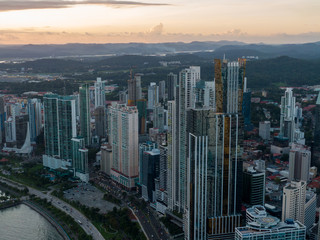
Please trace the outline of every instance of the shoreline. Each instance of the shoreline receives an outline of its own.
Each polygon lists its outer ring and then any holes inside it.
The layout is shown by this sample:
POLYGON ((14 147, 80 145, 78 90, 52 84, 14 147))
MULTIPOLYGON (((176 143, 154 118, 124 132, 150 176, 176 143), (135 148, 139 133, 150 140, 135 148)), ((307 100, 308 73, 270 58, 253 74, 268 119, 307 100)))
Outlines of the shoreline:
POLYGON ((40 207, 33 203, 28 201, 24 201, 20 203, 23 204, 29 207, 33 210, 35 211, 45 218, 57 231, 59 235, 63 237, 64 240, 70 240, 70 238, 68 235, 59 223, 45 211, 40 207))
POLYGON ((19 201, 21 202, 17 202, 3 206, 0 207, 0 211, 3 210, 10 208, 15 207, 19 205, 23 204, 28 207, 35 211, 48 221, 56 230, 59 235, 65 240, 70 240, 70 238, 63 228, 62 228, 58 222, 54 219, 46 212, 38 206, 30 202, 26 201, 19 201))

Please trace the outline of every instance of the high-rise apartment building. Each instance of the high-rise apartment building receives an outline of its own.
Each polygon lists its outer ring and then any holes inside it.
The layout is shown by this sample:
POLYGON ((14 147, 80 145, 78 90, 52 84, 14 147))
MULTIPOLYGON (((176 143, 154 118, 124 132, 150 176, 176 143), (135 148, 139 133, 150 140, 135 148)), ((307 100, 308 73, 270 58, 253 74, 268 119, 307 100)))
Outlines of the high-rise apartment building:
POLYGON ((162 105, 158 104, 155 107, 154 105, 153 118, 153 128, 155 128, 159 129, 159 132, 163 132, 164 130, 164 107, 162 105))
POLYGON ((97 80, 94 84, 95 96, 95 108, 100 107, 100 106, 105 107, 105 82, 100 79, 102 78, 97 78, 97 80))
POLYGON ((314 137, 313 142, 314 140, 313 148, 312 165, 318 167, 319 170, 320 166, 320 89, 317 90, 319 91, 316 103, 315 112, 315 118, 314 133, 314 137))
POLYGON ((5 122, 7 119, 6 120, 5 103, 4 99, 1 95, 0 97, 0 143, 4 143, 5 141, 5 122))
POLYGON ((28 109, 29 121, 30 137, 32 142, 35 142, 37 136, 40 135, 41 130, 42 126, 41 104, 41 103, 40 99, 29 99, 28 102, 28 109))
POLYGON ((85 140, 85 146, 86 146, 90 145, 91 141, 91 129, 90 122, 91 118, 90 113, 90 107, 89 88, 89 84, 83 84, 79 89, 79 93, 80 113, 80 134, 85 140))
POLYGON ((302 180, 308 182, 310 178, 309 175, 311 164, 311 153, 310 148, 304 145, 293 143, 291 145, 291 149, 289 155, 289 180, 291 181, 293 180, 298 181, 302 180))
POLYGON ((187 205, 184 223, 185 235, 185 239, 234 239, 235 228, 240 226, 240 218, 242 187, 242 159, 241 161, 243 135, 242 122, 241 118, 243 85, 245 61, 233 62, 222 61, 215 59, 215 87, 216 107, 215 111, 211 109, 192 109, 188 111, 187 123, 188 139, 187 141, 188 151, 187 197, 187 205))
POLYGON ((262 121, 264 122, 259 122, 259 135, 262 139, 266 140, 270 140, 270 129, 271 125, 270 121, 262 121))
POLYGON ((200 81, 200 67, 196 66, 192 66, 182 70, 179 74, 179 87, 176 87, 177 95, 176 104, 176 125, 178 135, 177 136, 177 144, 176 151, 177 149, 178 172, 176 173, 178 177, 178 195, 177 204, 180 212, 184 212, 186 206, 187 200, 187 154, 186 150, 187 138, 187 120, 186 116, 187 110, 195 107, 195 88, 196 84, 200 81))
POLYGON ((202 81, 198 81, 194 90, 195 92, 195 98, 196 106, 199 107, 208 107, 214 110, 215 108, 215 82, 213 81, 206 81, 200 80, 202 81))
POLYGON ((145 134, 146 132, 146 128, 147 110, 147 100, 145 99, 141 99, 137 101, 138 116, 139 120, 139 134, 145 134))
POLYGON ((135 74, 134 78, 132 78, 132 75, 128 81, 128 105, 131 106, 136 106, 138 100, 142 99, 142 95, 141 80, 141 74, 135 74))
POLYGON ((251 93, 250 89, 247 88, 247 79, 245 76, 244 81, 243 99, 242 112, 242 113, 244 121, 244 128, 247 130, 251 130, 253 127, 251 123, 251 93))
POLYGON ((306 185, 307 185, 305 181, 301 181, 297 182, 296 181, 292 181, 289 185, 283 188, 282 212, 282 221, 286 221, 284 220, 289 219, 297 220, 303 224, 304 224, 305 220, 305 213, 306 191, 306 185))
POLYGON ((109 108, 110 124, 109 143, 112 147, 112 161, 111 178, 120 184, 127 189, 131 189, 135 187, 135 183, 138 181, 139 173, 138 165, 139 163, 139 156, 138 152, 139 148, 138 133, 138 109, 134 106, 127 106, 124 104, 115 104, 109 108))
POLYGON ((159 101, 163 101, 165 98, 165 88, 166 90, 165 85, 165 81, 160 81, 159 84, 159 101))
POLYGON ((101 138, 107 137, 106 136, 106 122, 107 124, 106 117, 106 110, 104 106, 100 106, 96 108, 94 112, 95 118, 95 135, 100 137, 101 138))
POLYGON ((85 141, 83 137, 74 137, 76 138, 72 138, 72 152, 73 156, 72 161, 72 167, 74 170, 75 176, 79 177, 82 181, 87 182, 89 181, 88 159, 88 149, 85 148, 85 141))
POLYGON ((109 176, 111 176, 112 160, 112 146, 110 144, 106 144, 106 145, 101 146, 101 156, 100 167, 101 171, 105 173, 109 176))
POLYGON ((172 211, 177 209, 178 203, 178 198, 179 192, 178 194, 179 186, 178 188, 179 183, 178 180, 179 166, 177 153, 178 153, 177 149, 178 139, 176 111, 176 101, 168 101, 168 123, 167 142, 168 146, 167 161, 167 181, 168 203, 168 208, 172 211))
POLYGON ((44 127, 45 149, 45 154, 43 157, 43 165, 54 169, 69 166, 71 167, 72 157, 72 143, 71 139, 77 136, 76 125, 76 116, 75 101, 72 96, 45 95, 43 99, 44 103, 44 127))
POLYGON ((156 83, 152 82, 148 88, 148 109, 153 109, 155 105, 157 105, 159 102, 159 86, 156 85, 156 83))
POLYGON ((169 73, 167 76, 167 80, 166 84, 167 90, 167 97, 168 101, 176 100, 175 99, 175 87, 177 86, 178 82, 178 78, 177 74, 169 73))
POLYGON ((299 126, 299 113, 300 111, 298 107, 296 107, 296 99, 293 95, 293 93, 292 88, 287 88, 285 92, 285 96, 282 96, 281 99, 280 121, 280 137, 288 138, 289 142, 295 142, 303 144, 305 143, 304 134, 304 133, 300 131, 299 126))
POLYGON ((311 191, 306 191, 305 211, 305 212, 305 220, 304 225, 305 225, 307 230, 311 228, 315 223, 316 216, 317 200, 317 194, 311 191))

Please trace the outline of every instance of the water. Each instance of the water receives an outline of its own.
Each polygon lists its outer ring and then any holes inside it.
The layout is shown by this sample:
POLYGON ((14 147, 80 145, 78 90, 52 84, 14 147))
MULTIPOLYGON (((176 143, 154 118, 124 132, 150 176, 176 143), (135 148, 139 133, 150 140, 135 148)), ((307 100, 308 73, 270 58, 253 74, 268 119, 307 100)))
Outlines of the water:
POLYGON ((21 204, 17 206, 5 209, 0 211, 0 240, 59 240, 63 240, 63 238, 51 224, 41 215, 24 204, 21 204))

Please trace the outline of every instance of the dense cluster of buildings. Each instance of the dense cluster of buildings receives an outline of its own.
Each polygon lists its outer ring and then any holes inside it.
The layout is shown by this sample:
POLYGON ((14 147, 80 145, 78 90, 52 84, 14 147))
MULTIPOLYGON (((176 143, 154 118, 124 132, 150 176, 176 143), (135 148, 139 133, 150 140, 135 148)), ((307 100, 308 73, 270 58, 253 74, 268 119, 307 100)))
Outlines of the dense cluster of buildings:
POLYGON ((0 139, 4 144, 3 151, 13 151, 24 154, 31 153, 33 144, 43 128, 45 143, 45 153, 43 157, 43 165, 51 169, 61 169, 72 171, 73 175, 83 181, 89 182, 88 149, 93 146, 100 149, 99 158, 100 169, 122 188, 128 191, 137 190, 148 204, 162 214, 175 214, 187 240, 224 239, 305 239, 307 234, 310 238, 317 239, 316 209, 317 205, 317 194, 310 184, 315 181, 320 161, 320 96, 317 101, 315 119, 316 123, 314 145, 311 149, 306 143, 302 126, 303 119, 302 110, 296 102, 292 89, 288 88, 281 99, 279 128, 272 128, 271 120, 260 122, 258 132, 251 122, 251 91, 247 87, 247 80, 245 76, 246 60, 231 61, 215 59, 214 64, 214 74, 211 81, 202 81, 200 66, 193 66, 181 70, 179 74, 169 73, 166 80, 157 83, 151 82, 146 91, 142 91, 142 74, 130 75, 127 90, 119 92, 119 101, 106 102, 106 83, 99 77, 92 87, 88 84, 80 85, 79 92, 69 96, 61 96, 53 94, 45 94, 42 102, 38 99, 0 98, 0 139), (244 138, 245 133, 255 133, 251 137, 244 138), (267 146, 269 152, 261 151, 267 146))

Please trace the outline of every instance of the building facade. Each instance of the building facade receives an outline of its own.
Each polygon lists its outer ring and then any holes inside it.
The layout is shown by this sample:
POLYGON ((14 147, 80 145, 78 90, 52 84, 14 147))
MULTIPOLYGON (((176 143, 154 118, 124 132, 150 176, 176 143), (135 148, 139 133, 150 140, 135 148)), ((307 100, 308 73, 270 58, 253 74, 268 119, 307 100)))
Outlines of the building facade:
POLYGON ((139 177, 138 160, 139 156, 138 151, 139 147, 138 134, 138 111, 136 107, 132 106, 127 106, 124 104, 116 104, 110 107, 109 106, 110 126, 109 144, 112 146, 112 162, 111 177, 122 186, 127 189, 131 189, 135 187, 136 181, 137 183, 139 177))

